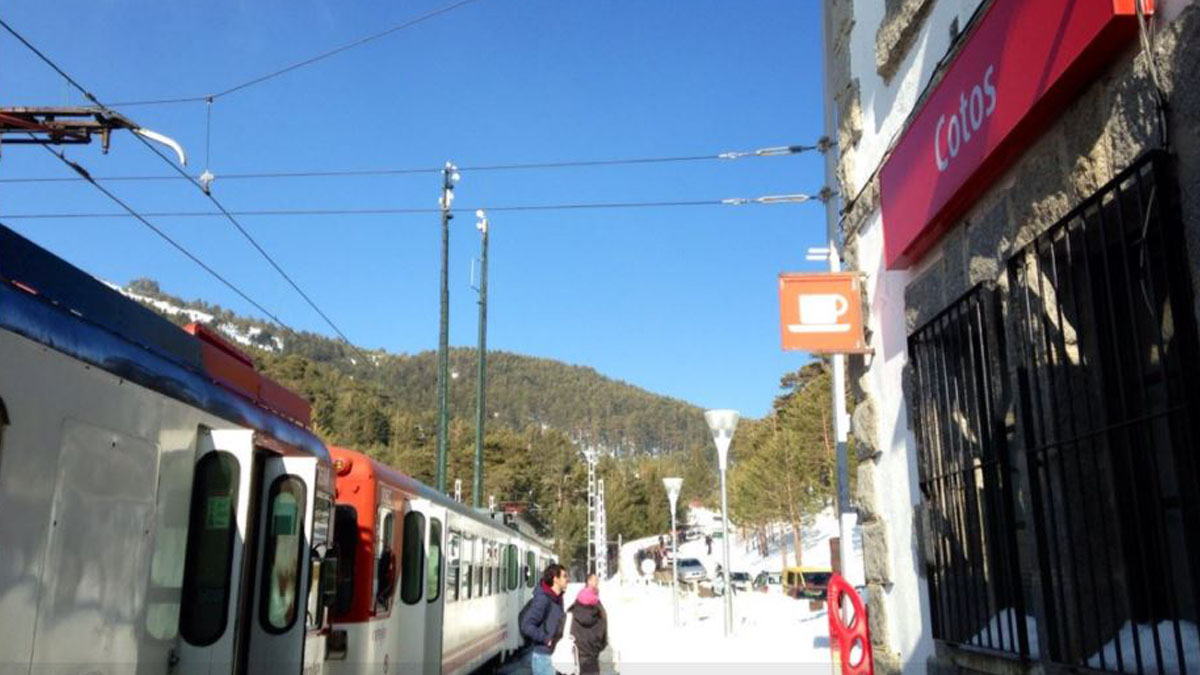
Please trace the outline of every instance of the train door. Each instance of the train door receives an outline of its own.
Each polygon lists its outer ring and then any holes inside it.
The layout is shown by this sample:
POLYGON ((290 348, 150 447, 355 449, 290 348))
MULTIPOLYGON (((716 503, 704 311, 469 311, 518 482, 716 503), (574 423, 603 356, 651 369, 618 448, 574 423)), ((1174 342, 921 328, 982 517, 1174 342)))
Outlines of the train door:
POLYGON ((312 521, 308 515, 312 510, 316 480, 314 459, 304 457, 286 457, 268 454, 262 457, 263 467, 260 487, 262 496, 258 526, 256 558, 251 584, 247 583, 252 611, 246 619, 250 627, 245 659, 248 673, 277 672, 299 672, 303 659, 309 622, 306 617, 308 580, 311 562, 310 548, 312 521))
POLYGON ((324 548, 328 533, 328 513, 313 519, 314 505, 322 495, 329 502, 329 477, 319 486, 317 458, 310 456, 287 457, 257 446, 253 430, 220 430, 202 434, 196 463, 182 591, 177 672, 186 675, 199 674, 300 673, 307 646, 310 659, 323 659, 322 611, 308 620, 308 590, 321 584, 309 584, 312 554, 324 548), (313 547, 313 520, 325 523, 318 527, 319 546, 313 547))
POLYGON ((445 562, 443 554, 447 535, 445 530, 446 510, 430 503, 426 511, 428 518, 425 595, 426 611, 423 675, 437 675, 441 673, 442 667, 444 609, 445 600, 444 587, 445 562))
POLYGON ((392 625, 397 629, 393 632, 393 644, 398 646, 397 663, 397 672, 403 675, 420 675, 423 671, 423 664, 428 656, 425 652, 425 640, 428 604, 425 598, 428 516, 429 503, 425 500, 411 499, 405 502, 402 529, 399 600, 393 613, 392 625))

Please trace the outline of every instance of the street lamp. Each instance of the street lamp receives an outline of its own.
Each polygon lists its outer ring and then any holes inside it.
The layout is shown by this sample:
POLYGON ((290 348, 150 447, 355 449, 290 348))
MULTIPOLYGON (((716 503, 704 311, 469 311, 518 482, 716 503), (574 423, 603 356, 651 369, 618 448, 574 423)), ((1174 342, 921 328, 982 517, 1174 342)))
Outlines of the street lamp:
POLYGON ((730 635, 732 631, 732 590, 729 582, 730 570, 728 514, 726 478, 729 448, 739 419, 739 412, 732 410, 717 409, 705 411, 705 419, 712 433, 718 454, 721 489, 722 515, 722 528, 724 571, 726 584, 724 626, 726 636, 730 635))
POLYGON ((677 541, 676 510, 677 502, 684 478, 674 477, 663 478, 663 483, 668 495, 670 504, 672 543, 673 568, 672 590, 674 623, 677 628, 679 624, 678 583, 678 571, 679 553, 677 541))

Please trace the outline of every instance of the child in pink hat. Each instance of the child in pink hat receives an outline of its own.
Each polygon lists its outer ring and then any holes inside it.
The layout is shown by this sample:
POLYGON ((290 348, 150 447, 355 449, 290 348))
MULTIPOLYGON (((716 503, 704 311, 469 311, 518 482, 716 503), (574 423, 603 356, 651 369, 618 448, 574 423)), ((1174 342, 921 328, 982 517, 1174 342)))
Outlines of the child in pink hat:
POLYGON ((603 607, 600 603, 598 588, 598 577, 591 575, 586 586, 579 593, 570 609, 573 618, 571 632, 574 637, 580 665, 580 675, 599 675, 599 655, 607 645, 607 617, 603 607))

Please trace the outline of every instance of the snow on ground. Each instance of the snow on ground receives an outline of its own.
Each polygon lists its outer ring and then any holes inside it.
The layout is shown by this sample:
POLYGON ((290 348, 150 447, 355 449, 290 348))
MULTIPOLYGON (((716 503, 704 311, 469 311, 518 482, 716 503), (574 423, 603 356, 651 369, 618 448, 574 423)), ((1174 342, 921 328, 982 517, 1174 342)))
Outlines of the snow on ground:
POLYGON ((1094 668, 1103 668, 1111 671, 1156 673, 1160 672, 1157 666, 1159 662, 1156 649, 1161 650, 1162 673, 1181 673, 1180 646, 1189 670, 1200 657, 1200 634, 1196 624, 1181 620, 1179 628, 1180 635, 1177 643, 1173 622, 1165 621, 1157 625, 1137 624, 1137 635, 1135 639, 1132 623, 1128 622, 1124 624, 1116 637, 1088 659, 1088 665, 1094 668), (1139 655, 1142 668, 1138 667, 1139 655))
MULTIPOLYGON (((733 596, 734 633, 724 636, 724 598, 701 598, 690 592, 679 593, 679 628, 674 627, 671 588, 649 583, 632 569, 636 550, 657 544, 657 535, 626 543, 620 554, 620 573, 601 587, 601 599, 609 613, 611 657, 605 659, 608 672, 633 673, 730 673, 740 666, 752 667, 755 673, 829 673, 831 668, 826 611, 809 609, 809 602, 794 600, 779 593, 739 592, 733 596)), ((755 574, 760 571, 779 571, 783 563, 779 546, 783 544, 788 566, 794 564, 790 533, 773 543, 766 556, 739 538, 736 531, 731 531, 730 554, 732 570, 755 574)), ((837 523, 831 512, 823 515, 803 535, 802 556, 805 565, 828 566, 830 558, 828 540, 837 533, 837 523)), ((712 555, 708 554, 703 537, 680 545, 680 557, 697 557, 711 574, 722 559, 721 539, 713 539, 712 555)), ((713 524, 712 513, 693 508, 692 517, 699 522, 713 524)), ((579 587, 572 585, 567 594, 568 607, 579 587)))

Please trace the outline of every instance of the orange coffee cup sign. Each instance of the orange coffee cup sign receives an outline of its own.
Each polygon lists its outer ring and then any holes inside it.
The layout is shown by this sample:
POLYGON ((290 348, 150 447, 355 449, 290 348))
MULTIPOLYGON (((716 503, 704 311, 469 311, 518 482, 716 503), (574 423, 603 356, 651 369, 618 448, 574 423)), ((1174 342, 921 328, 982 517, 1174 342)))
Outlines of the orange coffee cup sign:
POLYGON ((782 346, 784 350, 806 351, 813 353, 861 353, 867 351, 863 335, 863 324, 861 302, 861 280, 857 273, 783 273, 779 278, 782 346))

